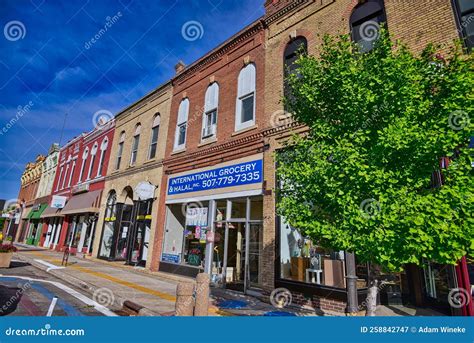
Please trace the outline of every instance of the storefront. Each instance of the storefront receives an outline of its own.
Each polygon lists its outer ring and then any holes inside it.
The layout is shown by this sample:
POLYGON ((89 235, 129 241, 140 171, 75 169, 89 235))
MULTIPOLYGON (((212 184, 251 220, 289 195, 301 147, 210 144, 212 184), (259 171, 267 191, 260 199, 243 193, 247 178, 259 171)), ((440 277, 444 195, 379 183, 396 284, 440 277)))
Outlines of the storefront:
POLYGON ((152 213, 154 201, 154 195, 156 186, 148 182, 140 182, 133 191, 130 187, 125 188, 123 192, 125 195, 123 202, 117 202, 117 195, 115 191, 111 191, 108 195, 99 253, 99 258, 111 261, 123 261, 127 264, 132 265, 145 266, 147 261, 151 231, 152 213))
POLYGON ((219 164, 209 167, 169 176, 166 194, 166 211, 164 237, 159 270, 189 276, 193 276, 203 271, 209 273, 214 284, 243 291, 260 284, 263 246, 262 242, 263 228, 263 201, 262 192, 263 170, 262 154, 259 154, 219 164))
POLYGON ((34 205, 32 209, 28 215, 29 225, 28 233, 26 240, 26 244, 33 245, 37 246, 41 238, 42 230, 42 226, 41 215, 48 205, 47 203, 40 204, 34 205))
POLYGON ((21 220, 19 225, 19 229, 17 233, 18 237, 14 240, 21 243, 24 243, 29 227, 29 222, 28 217, 33 207, 31 206, 29 207, 25 207, 21 213, 21 220))
POLYGON ((91 254, 92 242, 94 238, 95 227, 97 220, 97 216, 99 209, 101 190, 95 190, 73 195, 68 201, 60 213, 66 217, 64 223, 62 230, 66 230, 60 236, 60 240, 59 245, 62 250, 67 247, 73 253, 80 253, 91 254))

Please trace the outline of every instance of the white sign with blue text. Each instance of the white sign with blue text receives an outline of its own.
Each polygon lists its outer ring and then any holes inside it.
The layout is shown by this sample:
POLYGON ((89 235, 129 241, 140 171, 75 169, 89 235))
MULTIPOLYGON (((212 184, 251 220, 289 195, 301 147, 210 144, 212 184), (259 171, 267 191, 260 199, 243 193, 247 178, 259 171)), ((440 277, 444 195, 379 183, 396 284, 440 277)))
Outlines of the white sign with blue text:
POLYGON ((195 192, 199 191, 252 184, 262 182, 262 159, 246 162, 245 162, 205 171, 174 177, 169 179, 167 195, 173 195, 191 192, 195 192))

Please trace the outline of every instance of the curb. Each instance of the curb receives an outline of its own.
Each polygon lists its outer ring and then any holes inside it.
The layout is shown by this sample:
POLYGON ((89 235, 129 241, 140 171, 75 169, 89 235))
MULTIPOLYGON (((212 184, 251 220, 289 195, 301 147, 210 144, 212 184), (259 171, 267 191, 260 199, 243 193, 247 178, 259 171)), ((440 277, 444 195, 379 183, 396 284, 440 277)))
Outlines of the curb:
MULTIPOLYGON (((67 273, 61 272, 61 269, 47 270, 49 268, 47 266, 37 262, 32 258, 17 253, 15 257, 24 262, 28 263, 36 268, 44 271, 68 283, 73 286, 78 287, 88 293, 94 298, 94 293, 101 288, 101 287, 89 282, 88 283, 67 273)), ((126 307, 127 304, 133 304, 132 306, 138 309, 137 314, 140 316, 161 316, 160 314, 142 305, 137 304, 134 302, 117 295, 114 295, 114 305, 120 309, 126 307)))

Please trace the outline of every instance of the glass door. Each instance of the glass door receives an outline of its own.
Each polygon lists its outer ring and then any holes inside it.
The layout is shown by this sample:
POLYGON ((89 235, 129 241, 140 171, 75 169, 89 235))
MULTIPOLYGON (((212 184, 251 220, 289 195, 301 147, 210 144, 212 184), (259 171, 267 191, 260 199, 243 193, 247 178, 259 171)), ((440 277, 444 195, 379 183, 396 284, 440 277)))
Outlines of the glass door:
POLYGON ((261 284, 260 275, 260 269, 261 257, 263 246, 262 237, 263 239, 263 223, 249 223, 248 244, 248 259, 247 274, 248 286, 256 285, 261 284))

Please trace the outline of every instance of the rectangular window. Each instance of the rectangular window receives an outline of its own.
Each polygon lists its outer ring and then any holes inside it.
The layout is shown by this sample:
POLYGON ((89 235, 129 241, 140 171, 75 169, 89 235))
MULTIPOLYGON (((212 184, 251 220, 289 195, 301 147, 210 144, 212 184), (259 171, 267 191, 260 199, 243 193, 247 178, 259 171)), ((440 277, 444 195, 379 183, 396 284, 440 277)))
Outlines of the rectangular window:
POLYGON ((138 149, 139 141, 139 135, 135 135, 137 136, 134 136, 132 150, 130 165, 134 165, 136 162, 138 149))
POLYGON ((152 131, 150 148, 149 153, 149 159, 151 159, 155 158, 156 154, 158 137, 159 130, 159 126, 155 126, 157 127, 153 127, 152 131))
POLYGON ((207 138, 215 135, 216 131, 217 111, 218 110, 213 110, 206 113, 205 112, 204 125, 202 136, 202 138, 207 138))
POLYGON ((91 155, 91 161, 88 174, 87 179, 88 181, 91 177, 94 166, 95 159, 95 155, 91 155))
POLYGON ((118 170, 120 167, 122 157, 123 149, 123 142, 121 142, 120 144, 119 142, 118 148, 116 164, 116 169, 118 170))
POLYGON ((474 3, 469 0, 455 0, 455 10, 457 17, 460 30, 461 37, 464 41, 467 48, 471 50, 474 46, 474 3))
POLYGON ((181 146, 185 144, 186 132, 186 128, 187 124, 186 123, 182 123, 184 124, 179 125, 178 130, 178 146, 181 146))
POLYGON ((68 187, 70 187, 72 182, 73 175, 75 170, 76 163, 74 161, 72 166, 70 175, 68 183, 68 187))
POLYGON ((101 153, 100 162, 98 170, 98 172, 97 176, 101 176, 102 174, 105 161, 104 162, 105 158, 105 154, 106 150, 102 150, 101 153))
POLYGON ((242 124, 254 120, 254 95, 253 93, 241 99, 242 106, 241 109, 241 122, 242 124))

